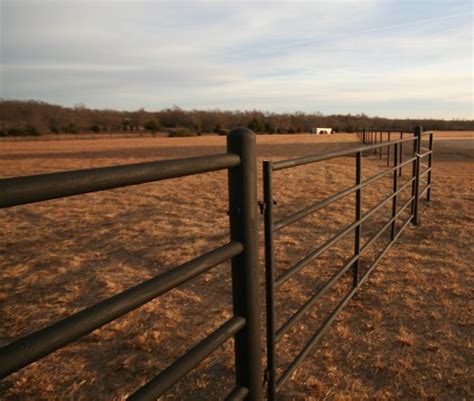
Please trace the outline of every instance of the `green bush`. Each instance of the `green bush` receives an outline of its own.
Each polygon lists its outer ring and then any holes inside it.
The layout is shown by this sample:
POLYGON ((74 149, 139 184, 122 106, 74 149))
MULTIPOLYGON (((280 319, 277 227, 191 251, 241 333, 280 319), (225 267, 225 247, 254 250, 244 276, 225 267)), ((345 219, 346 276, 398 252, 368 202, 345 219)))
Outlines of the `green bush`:
POLYGON ((74 134, 78 132, 78 128, 72 123, 70 123, 62 128, 65 133, 69 133, 74 134))
POLYGON ((7 136, 20 136, 24 135, 23 130, 18 128, 9 128, 7 131, 7 136))
POLYGON ((9 128, 6 132, 6 133, 2 131, 3 134, 1 135, 0 136, 39 136, 40 134, 36 128, 31 125, 27 125, 22 128, 9 128))
POLYGON ((99 125, 92 125, 90 128, 91 131, 95 133, 99 133, 100 131, 101 130, 99 125))
POLYGON ((50 127, 49 125, 49 130, 55 134, 59 134, 60 133, 60 129, 59 127, 55 125, 51 125, 50 127))
POLYGON ((261 133, 265 131, 265 127, 264 123, 260 120, 257 118, 255 117, 251 119, 248 124, 248 128, 252 130, 257 133, 261 133))
POLYGON ((264 126, 265 130, 268 134, 274 134, 275 132, 275 128, 270 122, 266 122, 264 126))
POLYGON ((144 128, 149 131, 153 133, 156 133, 161 127, 159 120, 149 120, 144 124, 144 128))
POLYGON ((221 125, 218 122, 218 125, 217 123, 213 129, 213 132, 217 134, 220 134, 222 129, 221 125))
POLYGON ((174 129, 176 130, 169 131, 169 137, 191 137, 196 136, 196 132, 193 131, 188 129, 174 129))
POLYGON ((40 134, 36 128, 34 126, 30 125, 26 125, 23 131, 24 135, 27 136, 39 136, 40 134))

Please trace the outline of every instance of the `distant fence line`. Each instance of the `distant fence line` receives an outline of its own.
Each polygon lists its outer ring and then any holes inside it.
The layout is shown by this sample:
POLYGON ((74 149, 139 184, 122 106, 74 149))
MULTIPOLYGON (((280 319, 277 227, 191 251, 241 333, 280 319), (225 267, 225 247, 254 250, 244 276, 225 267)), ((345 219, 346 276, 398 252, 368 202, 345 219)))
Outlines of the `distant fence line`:
MULTIPOLYGON (((227 400, 264 400, 265 387, 269 400, 275 399, 276 394, 315 345, 410 222, 419 225, 419 199, 426 192, 430 200, 433 135, 429 134, 429 148, 422 154, 421 140, 423 134, 420 126, 410 137, 359 147, 355 149, 274 162, 263 161, 264 200, 260 207, 264 214, 266 295, 267 305, 266 321, 262 322, 260 310, 258 255, 258 221, 256 143, 255 133, 245 128, 233 129, 227 137, 227 152, 216 155, 20 177, 0 179, 0 208, 4 208, 86 193, 227 169, 229 202, 230 242, 140 284, 0 348, 0 378, 4 378, 83 336, 222 263, 231 260, 233 317, 131 395, 129 400, 149 400, 158 398, 232 336, 235 340, 235 387, 228 395, 227 400), (355 156, 356 179, 353 186, 275 222, 273 212, 272 174, 277 171, 345 156, 355 156), (356 201, 354 222, 278 277, 274 278, 273 233, 353 193, 356 201), (275 329, 275 292, 279 286, 314 260, 335 243, 349 233, 355 233, 354 254, 281 328, 275 329), (279 378, 276 374, 277 358, 275 344, 332 285, 347 271, 352 271, 352 288, 279 378), (362 216, 361 189, 392 172, 393 178, 393 191, 377 205, 362 216), (362 154, 393 148, 393 166, 378 174, 364 179, 362 175, 362 154), (392 201, 392 216, 381 230, 362 246, 361 242, 361 224, 375 214, 385 203, 392 201), (363 276, 359 275, 359 258, 389 227, 391 231, 391 239, 363 276), (267 328, 267 365, 264 373, 261 360, 262 326, 267 328), (408 182, 398 188, 398 176, 402 167, 412 165, 412 175, 408 182), (412 143, 410 158, 400 161, 400 149, 404 143, 412 143), (397 195, 411 188, 411 198, 397 209, 397 195), (410 215, 397 232, 396 222, 406 208, 410 208, 410 215), (420 190, 420 179, 428 173, 428 185, 420 190), (429 157, 426 171, 421 172, 423 157, 429 157)), ((365 131, 361 138, 364 143, 370 142, 373 138, 365 131)))
MULTIPOLYGON (((408 136, 412 136, 417 134, 416 132, 399 129, 394 129, 381 131, 370 129, 364 129, 357 133, 358 138, 366 145, 381 144, 385 142, 389 142, 393 139, 398 138, 401 140, 408 136)), ((422 167, 430 171, 426 172, 428 176, 427 200, 430 201, 431 185, 431 173, 433 142, 433 131, 423 133, 422 128, 420 128, 421 137, 429 137, 428 148, 423 147, 421 141, 416 145, 420 147, 420 152, 423 150, 430 152, 426 155, 428 158, 428 164, 421 164, 422 167)), ((383 146, 373 150, 374 153, 378 153, 380 160, 383 156, 384 148, 387 148, 384 150, 388 167, 390 164, 390 160, 391 146, 383 146)), ((397 156, 400 164, 402 161, 404 151, 403 142, 401 142, 398 148, 397 156)), ((402 167, 399 168, 399 176, 402 176, 402 167)), ((421 175, 424 176, 425 172, 421 175)))

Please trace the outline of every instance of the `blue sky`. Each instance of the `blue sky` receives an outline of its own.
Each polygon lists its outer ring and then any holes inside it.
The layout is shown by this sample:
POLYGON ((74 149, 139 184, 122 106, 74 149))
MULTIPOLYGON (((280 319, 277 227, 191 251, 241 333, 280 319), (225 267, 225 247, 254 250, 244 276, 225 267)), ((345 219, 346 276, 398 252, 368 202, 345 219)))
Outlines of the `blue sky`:
POLYGON ((83 102, 87 107, 133 110, 143 107, 150 111, 177 105, 184 108, 257 109, 279 112, 294 111, 333 113, 361 113, 391 117, 473 118, 473 10, 471 0, 386 0, 342 0, 275 2, 222 1, 161 1, 1 0, 1 75, 0 98, 37 99, 69 106, 83 102))

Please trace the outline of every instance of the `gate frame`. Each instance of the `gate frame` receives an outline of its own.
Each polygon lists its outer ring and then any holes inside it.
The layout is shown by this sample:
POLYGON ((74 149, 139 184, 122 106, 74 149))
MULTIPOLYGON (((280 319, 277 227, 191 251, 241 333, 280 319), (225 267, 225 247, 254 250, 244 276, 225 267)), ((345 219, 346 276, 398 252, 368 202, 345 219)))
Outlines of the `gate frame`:
MULTIPOLYGON (((415 226, 419 224, 419 198, 427 191, 427 201, 430 201, 433 143, 433 132, 426 133, 429 137, 429 148, 422 148, 421 144, 423 133, 422 126, 417 126, 411 138, 403 138, 403 131, 400 131, 400 139, 383 143, 383 131, 363 130, 359 137, 365 145, 368 141, 370 145, 354 149, 273 162, 269 160, 263 161, 263 192, 265 247, 266 306, 267 320, 267 366, 266 370, 267 386, 267 397, 269 401, 274 401, 278 391, 285 383, 330 326, 339 313, 355 294, 384 256, 410 223, 415 226), (275 222, 273 214, 274 199, 272 189, 273 172, 340 157, 355 155, 355 185, 326 198, 275 222), (351 193, 355 193, 355 221, 295 264, 275 279, 275 269, 273 237, 275 232, 327 206, 351 193), (354 230, 354 256, 323 284, 316 291, 279 329, 275 330, 275 292, 277 288, 318 257, 335 243, 354 230), (352 267, 353 282, 352 287, 342 300, 326 319, 293 361, 287 367, 278 379, 276 372, 277 366, 276 343, 306 312, 306 311, 352 267), (361 190, 366 186, 389 174, 393 173, 392 193, 362 216, 361 209, 361 190), (367 152, 373 153, 382 159, 382 149, 387 147, 386 158, 390 159, 390 146, 393 146, 393 167, 362 181, 362 153, 367 152), (390 220, 361 247, 361 224, 392 199, 392 211, 390 220), (390 241, 371 263, 363 276, 359 278, 359 260, 363 252, 367 249, 390 227, 390 241), (397 181, 403 167, 411 163, 413 167, 412 177, 399 188, 397 181), (397 195, 408 188, 412 186, 411 198, 397 211, 397 195), (413 142, 413 152, 410 159, 402 161, 402 147, 405 142, 413 142), (411 210, 409 217, 396 232, 396 220, 409 206, 411 210), (428 182, 426 187, 420 191, 420 178, 428 173, 428 182), (422 158, 429 156, 428 165, 423 173, 420 172, 422 158), (428 151, 421 155, 421 149, 428 151)), ((388 130, 388 138, 390 139, 392 130, 388 130)))

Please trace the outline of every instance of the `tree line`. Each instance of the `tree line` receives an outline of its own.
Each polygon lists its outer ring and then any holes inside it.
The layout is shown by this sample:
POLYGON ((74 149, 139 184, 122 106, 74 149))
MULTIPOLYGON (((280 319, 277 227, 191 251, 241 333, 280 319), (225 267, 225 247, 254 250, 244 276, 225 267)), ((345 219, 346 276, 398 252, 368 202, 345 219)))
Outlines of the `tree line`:
POLYGON ((173 136, 189 136, 213 132, 224 136, 230 128, 245 126, 260 134, 275 134, 308 132, 314 127, 331 127, 337 132, 357 132, 365 128, 376 130, 393 129, 411 131, 415 125, 421 125, 427 130, 474 130, 474 120, 410 119, 392 119, 380 117, 370 117, 364 114, 346 114, 324 115, 320 113, 306 113, 302 112, 286 113, 277 113, 254 110, 250 111, 202 110, 183 110, 177 106, 154 112, 144 110, 126 111, 90 109, 81 104, 72 108, 55 105, 40 101, 0 100, 0 136, 25 135, 40 135, 44 134, 106 132, 147 131, 154 133, 161 131, 169 132, 173 136))

